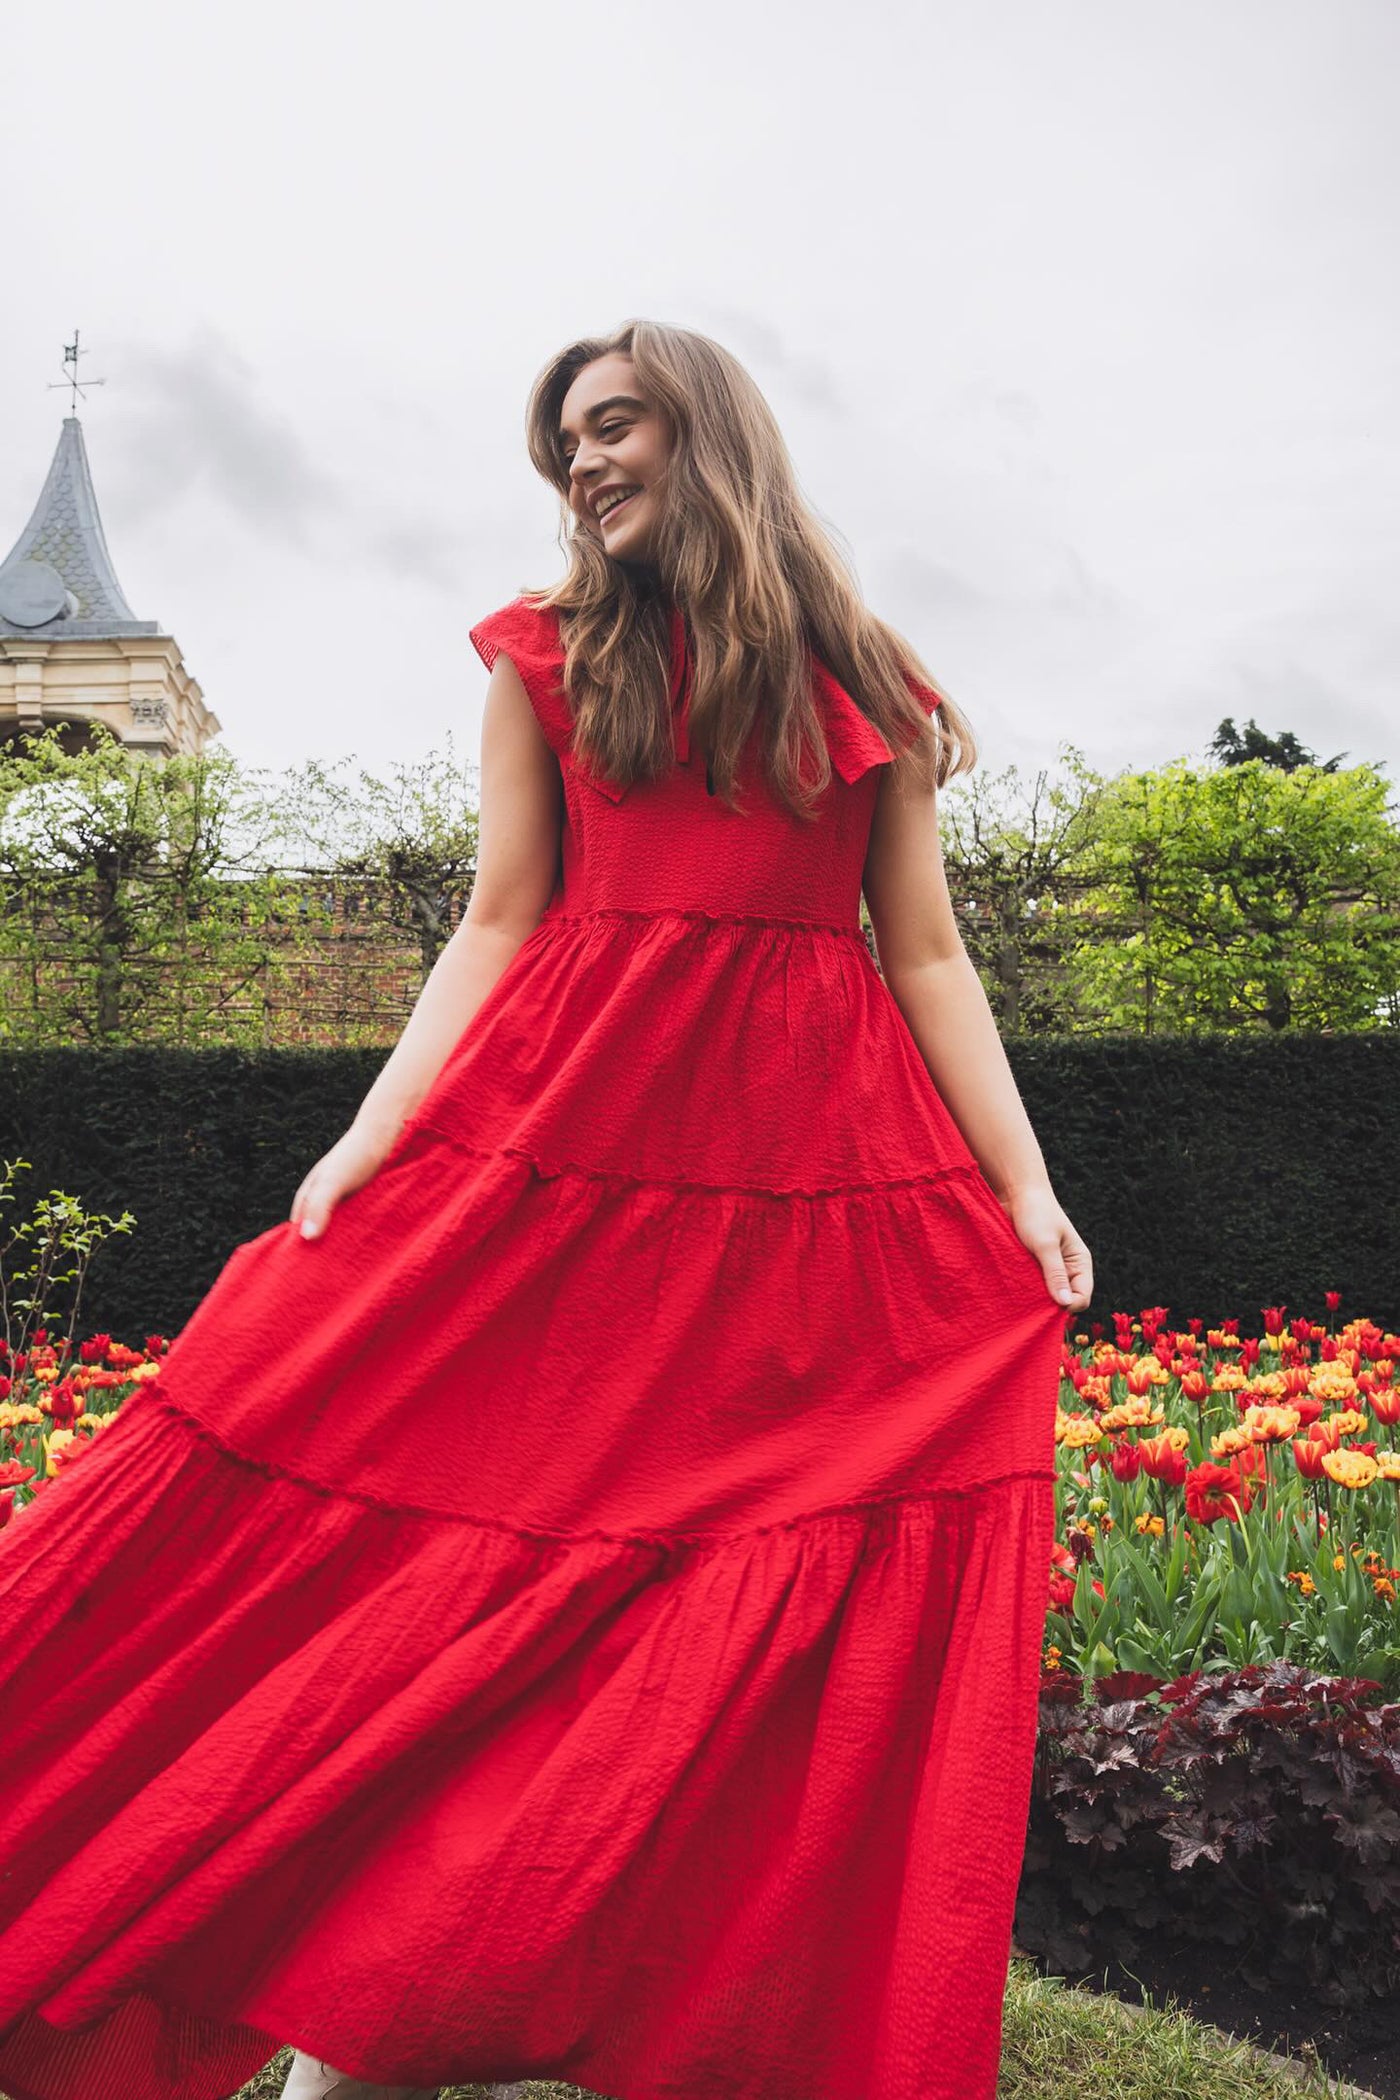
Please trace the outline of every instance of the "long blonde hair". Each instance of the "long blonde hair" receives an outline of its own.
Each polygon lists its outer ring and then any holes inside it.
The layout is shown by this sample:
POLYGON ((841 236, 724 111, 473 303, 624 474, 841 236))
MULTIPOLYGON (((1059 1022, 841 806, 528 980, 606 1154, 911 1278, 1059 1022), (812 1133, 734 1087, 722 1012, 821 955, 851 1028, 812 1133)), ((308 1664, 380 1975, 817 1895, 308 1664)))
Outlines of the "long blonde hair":
POLYGON ((976 763, 976 746, 969 724, 901 635, 867 609, 840 550, 803 498, 779 426, 757 385, 735 356, 704 335, 638 318, 605 336, 576 340, 551 358, 532 386, 525 425, 531 462, 561 496, 561 540, 570 568, 551 590, 526 593, 533 604, 557 608, 566 649, 564 681, 575 723, 574 746, 585 765, 622 784, 660 777, 674 762, 667 704, 671 606, 683 612, 694 669, 690 721, 710 754, 715 790, 734 808, 737 766, 756 717, 765 721, 764 759, 770 784, 795 813, 807 816, 831 779, 830 759, 812 687, 809 651, 824 664, 908 766, 937 785, 976 763), (558 434, 562 402, 580 369, 614 352, 629 356, 670 440, 666 468, 657 485, 658 526, 645 564, 615 560, 577 521, 568 501, 570 477, 558 434), (937 692, 941 704, 929 716, 905 678, 937 692), (799 772, 805 749, 816 763, 799 772))

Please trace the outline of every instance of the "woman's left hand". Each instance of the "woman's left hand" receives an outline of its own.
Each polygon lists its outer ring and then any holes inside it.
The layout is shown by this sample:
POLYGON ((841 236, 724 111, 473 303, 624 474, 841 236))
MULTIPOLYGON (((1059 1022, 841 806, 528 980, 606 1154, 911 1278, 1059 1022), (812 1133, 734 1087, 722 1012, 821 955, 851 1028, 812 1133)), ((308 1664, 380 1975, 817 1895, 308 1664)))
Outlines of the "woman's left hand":
POLYGON ((1090 1252, 1057 1200, 1049 1184, 1027 1187, 1004 1199, 999 1198, 1025 1248, 1040 1262, 1048 1293, 1069 1312, 1084 1309, 1091 1301, 1093 1290, 1093 1266, 1090 1252))

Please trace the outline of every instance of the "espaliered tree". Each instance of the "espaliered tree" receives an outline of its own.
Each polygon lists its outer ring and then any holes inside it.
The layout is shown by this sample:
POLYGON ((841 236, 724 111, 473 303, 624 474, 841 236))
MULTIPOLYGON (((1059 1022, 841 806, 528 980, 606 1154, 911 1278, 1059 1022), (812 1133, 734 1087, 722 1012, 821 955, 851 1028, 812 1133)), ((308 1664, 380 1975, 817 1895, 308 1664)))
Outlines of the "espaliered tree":
POLYGON ((1077 984, 1064 965, 1082 938, 1083 898, 1093 876, 1099 802, 1105 784, 1073 746, 1063 746, 1057 756, 1062 769, 1058 778, 1041 769, 1027 787, 1014 765, 996 775, 957 780, 940 801, 940 836, 949 887, 966 948, 982 979, 1001 1031, 1013 1035, 1076 1031, 1087 1021, 1077 984))
POLYGON ((477 767, 458 758, 450 731, 445 755, 433 751, 420 761, 396 764, 386 779, 362 770, 354 780, 345 777, 346 759, 329 766, 313 760, 290 773, 283 790, 283 808, 290 839, 312 863, 363 887, 377 923, 409 935, 418 945, 423 978, 429 973, 458 920, 474 882, 478 842, 477 767))
POLYGON ((158 761, 130 752, 105 729, 95 726, 90 746, 68 754, 55 727, 0 744, 0 1042, 114 1045, 138 1041, 195 1042, 226 1032, 225 1012, 239 989, 276 962, 266 931, 277 910, 280 882, 267 872, 267 844, 276 824, 253 778, 222 750, 158 761))

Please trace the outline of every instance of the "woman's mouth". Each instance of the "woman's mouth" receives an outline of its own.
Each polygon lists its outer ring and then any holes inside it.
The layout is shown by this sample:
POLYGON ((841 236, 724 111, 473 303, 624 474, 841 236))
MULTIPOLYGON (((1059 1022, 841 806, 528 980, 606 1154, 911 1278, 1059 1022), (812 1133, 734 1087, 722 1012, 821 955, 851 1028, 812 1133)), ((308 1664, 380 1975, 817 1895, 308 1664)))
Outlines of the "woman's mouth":
POLYGON ((612 505, 601 514, 599 523, 604 525, 612 518, 619 514, 622 509, 627 508, 637 495, 643 492, 639 489, 635 489, 628 495, 612 505))

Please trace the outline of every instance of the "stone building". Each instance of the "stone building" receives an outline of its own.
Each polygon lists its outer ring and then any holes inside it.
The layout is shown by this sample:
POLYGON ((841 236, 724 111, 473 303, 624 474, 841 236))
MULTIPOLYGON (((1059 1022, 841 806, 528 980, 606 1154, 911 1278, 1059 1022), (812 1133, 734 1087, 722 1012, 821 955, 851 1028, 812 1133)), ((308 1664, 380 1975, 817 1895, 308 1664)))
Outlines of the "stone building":
POLYGON ((64 748, 74 752, 89 742, 99 721, 135 753, 159 759, 202 750, 221 727, 184 664, 179 644, 155 621, 137 620, 124 596, 106 546, 79 418, 66 416, 52 465, 32 516, 0 568, 0 739, 58 724, 64 748))

